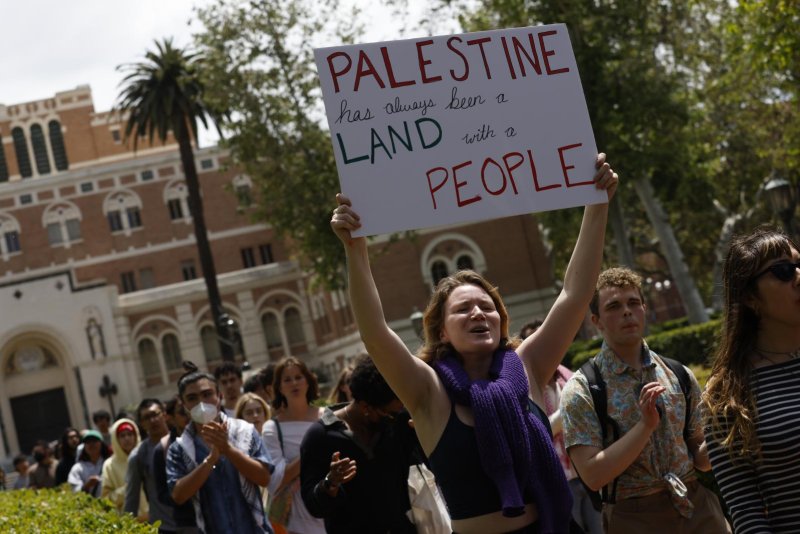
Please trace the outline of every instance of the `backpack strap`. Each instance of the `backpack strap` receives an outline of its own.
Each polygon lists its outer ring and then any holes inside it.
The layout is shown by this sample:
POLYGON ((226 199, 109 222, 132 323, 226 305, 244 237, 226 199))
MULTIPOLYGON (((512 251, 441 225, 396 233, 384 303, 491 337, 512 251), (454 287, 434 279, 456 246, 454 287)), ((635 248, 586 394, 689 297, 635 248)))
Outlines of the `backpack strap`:
MULTIPOLYGON (((611 426, 612 438, 611 442, 617 441, 621 435, 618 423, 608 416, 607 403, 607 389, 595 356, 581 366, 580 370, 586 377, 595 410, 601 429, 602 441, 604 445, 608 440, 608 427, 611 426)), ((615 478, 611 484, 611 490, 609 494, 609 484, 602 488, 600 497, 602 502, 615 504, 618 478, 615 478)), ((598 494, 586 486, 586 488, 592 498, 594 507, 599 510, 601 506, 599 502, 595 502, 598 494)))
POLYGON ((276 417, 271 418, 275 423, 279 441, 282 453, 285 455, 284 444, 282 432, 280 423, 279 422, 276 417))
POLYGON ((691 415, 692 415, 692 407, 691 403, 692 399, 691 393, 692 389, 692 382, 684 365, 680 362, 676 360, 660 356, 661 359, 677 377, 686 402, 684 427, 683 432, 684 441, 688 444, 689 439, 691 415))

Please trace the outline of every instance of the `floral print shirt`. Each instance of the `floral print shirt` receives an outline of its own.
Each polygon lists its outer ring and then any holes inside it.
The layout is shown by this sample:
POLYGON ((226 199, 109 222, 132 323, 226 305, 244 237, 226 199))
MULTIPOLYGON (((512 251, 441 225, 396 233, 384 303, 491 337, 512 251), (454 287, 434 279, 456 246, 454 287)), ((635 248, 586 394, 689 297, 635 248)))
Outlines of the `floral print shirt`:
MULTIPOLYGON (((642 417, 637 401, 642 387, 649 382, 657 381, 667 387, 657 402, 662 419, 638 458, 618 477, 616 500, 652 494, 662 489, 670 490, 670 485, 664 477, 668 473, 674 474, 685 483, 695 479, 693 462, 683 437, 686 403, 678 378, 656 354, 642 341, 642 368, 638 372, 622 361, 605 343, 596 358, 608 395, 608 416, 616 421, 620 428, 620 437, 625 435, 642 417)), ((602 443, 601 429, 585 376, 578 370, 562 391, 561 404, 566 449, 576 445, 587 445, 602 449, 610 445, 613 438, 610 431, 606 443, 602 443)), ((691 383, 691 414, 689 436, 702 436, 702 417, 699 409, 700 387, 690 370, 691 383)), ((689 499, 671 491, 673 503, 683 516, 691 517, 693 507, 689 499)))

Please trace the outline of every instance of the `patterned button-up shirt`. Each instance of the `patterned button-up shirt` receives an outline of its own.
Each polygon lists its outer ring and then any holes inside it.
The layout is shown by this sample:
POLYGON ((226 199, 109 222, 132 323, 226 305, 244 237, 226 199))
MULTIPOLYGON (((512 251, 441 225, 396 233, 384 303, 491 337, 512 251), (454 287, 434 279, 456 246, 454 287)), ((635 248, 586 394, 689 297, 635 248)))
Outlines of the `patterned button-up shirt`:
MULTIPOLYGON (((616 496, 617 500, 647 495, 669 487, 663 475, 674 473, 685 483, 695 479, 693 462, 683 437, 686 403, 678 378, 643 341, 641 370, 637 371, 625 363, 605 344, 596 358, 596 362, 606 384, 608 400, 608 416, 616 421, 620 428, 620 437, 626 434, 642 418, 638 400, 641 389, 647 383, 657 381, 667 388, 656 403, 662 416, 658 426, 638 457, 619 477, 616 496)), ((601 429, 586 379, 582 372, 576 372, 564 388, 561 399, 561 409, 566 447, 585 445, 603 449, 610 445, 611 435, 607 437, 607 443, 602 443, 601 429)), ((702 435, 702 415, 697 407, 700 397, 700 387, 689 370, 692 383, 691 393, 692 415, 690 421, 690 436, 702 435)), ((692 506, 688 499, 673 495, 673 502, 683 515, 691 516, 692 506)))

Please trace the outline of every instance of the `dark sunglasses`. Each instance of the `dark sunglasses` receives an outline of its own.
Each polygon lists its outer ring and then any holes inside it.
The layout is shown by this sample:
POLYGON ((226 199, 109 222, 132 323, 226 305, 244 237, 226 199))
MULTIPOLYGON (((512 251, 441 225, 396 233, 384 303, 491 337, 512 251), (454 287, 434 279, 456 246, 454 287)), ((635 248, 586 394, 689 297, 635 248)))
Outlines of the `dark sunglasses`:
POLYGON ((772 265, 758 274, 753 279, 754 281, 766 273, 769 272, 779 280, 783 282, 789 282, 793 280, 797 269, 800 269, 800 262, 780 262, 772 265))

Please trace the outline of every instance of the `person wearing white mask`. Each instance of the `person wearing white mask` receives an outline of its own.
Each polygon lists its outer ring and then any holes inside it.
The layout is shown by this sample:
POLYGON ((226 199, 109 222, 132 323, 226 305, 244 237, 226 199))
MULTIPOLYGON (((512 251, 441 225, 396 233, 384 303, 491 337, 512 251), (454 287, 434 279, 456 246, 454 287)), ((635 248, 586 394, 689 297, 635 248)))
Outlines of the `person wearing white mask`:
POLYGON ((179 504, 189 501, 193 503, 198 530, 208 534, 219 532, 272 532, 262 505, 258 486, 267 486, 274 468, 260 436, 253 425, 245 421, 228 417, 220 409, 219 387, 213 375, 199 371, 193 363, 187 361, 182 364, 187 372, 178 380, 178 394, 192 421, 178 439, 170 445, 167 456, 167 481, 173 500, 179 504))

